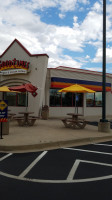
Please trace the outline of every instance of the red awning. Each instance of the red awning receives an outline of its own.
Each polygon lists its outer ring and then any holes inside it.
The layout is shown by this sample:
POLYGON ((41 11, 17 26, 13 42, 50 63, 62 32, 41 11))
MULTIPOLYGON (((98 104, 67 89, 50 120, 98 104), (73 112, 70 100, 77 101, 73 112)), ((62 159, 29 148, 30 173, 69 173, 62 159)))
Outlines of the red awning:
POLYGON ((24 84, 19 86, 10 87, 9 89, 13 91, 13 90, 16 91, 24 92, 28 92, 33 93, 31 94, 35 97, 37 94, 36 90, 38 89, 38 88, 29 83, 28 84, 24 84))

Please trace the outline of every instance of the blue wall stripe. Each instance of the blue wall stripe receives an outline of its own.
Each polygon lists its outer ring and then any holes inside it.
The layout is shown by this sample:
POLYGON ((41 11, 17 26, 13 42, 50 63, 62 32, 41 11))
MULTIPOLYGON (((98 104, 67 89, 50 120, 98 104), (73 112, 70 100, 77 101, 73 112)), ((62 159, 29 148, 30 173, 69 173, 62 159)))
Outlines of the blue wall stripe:
MULTIPOLYGON (((80 84, 91 85, 102 86, 102 82, 100 82, 88 81, 84 80, 72 79, 64 78, 56 77, 52 77, 51 80, 51 82, 61 82, 68 83, 72 83, 77 84, 75 83, 80 84)), ((106 83, 107 88, 108 87, 111 87, 111 83, 106 83)))

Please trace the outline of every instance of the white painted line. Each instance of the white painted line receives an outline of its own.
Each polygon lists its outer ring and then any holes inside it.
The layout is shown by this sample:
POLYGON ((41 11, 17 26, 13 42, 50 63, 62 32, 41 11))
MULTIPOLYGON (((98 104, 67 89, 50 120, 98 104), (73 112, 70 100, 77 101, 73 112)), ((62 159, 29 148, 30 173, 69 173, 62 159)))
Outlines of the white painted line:
POLYGON ((30 165, 18 176, 21 178, 23 178, 34 166, 34 165, 42 159, 48 151, 46 151, 42 152, 30 165))
POLYGON ((77 170, 79 165, 81 162, 86 163, 100 165, 105 166, 112 167, 112 164, 103 163, 97 162, 92 161, 82 160, 77 159, 74 163, 73 167, 72 167, 70 172, 67 178, 67 180, 70 180, 68 181, 73 180, 74 175, 75 177, 76 170, 77 170))
POLYGON ((88 150, 82 149, 78 149, 74 148, 76 149, 68 148, 62 148, 62 149, 76 151, 81 151, 86 152, 99 154, 110 155, 112 156, 112 153, 103 152, 95 151, 88 150))
POLYGON ((6 155, 1 158, 0 157, 0 161, 3 161, 4 160, 13 154, 14 153, 10 153, 6 155))
POLYGON ((67 180, 73 180, 73 178, 78 167, 79 166, 80 160, 76 160, 73 165, 69 174, 67 178, 67 180))
POLYGON ((112 145, 104 144, 93 144, 99 146, 103 146, 112 147, 112 145))
POLYGON ((5 177, 18 180, 31 182, 40 183, 56 183, 54 184, 59 183, 59 184, 62 183, 77 183, 84 182, 82 183, 87 182, 99 181, 103 180, 112 179, 112 175, 110 175, 99 177, 92 178, 82 179, 67 180, 51 180, 37 179, 32 179, 21 177, 20 177, 13 175, 5 173, 0 171, 0 175, 2 176, 6 176, 5 177))
POLYGON ((91 161, 83 160, 78 160, 81 162, 87 163, 100 165, 112 167, 112 164, 103 163, 91 161))

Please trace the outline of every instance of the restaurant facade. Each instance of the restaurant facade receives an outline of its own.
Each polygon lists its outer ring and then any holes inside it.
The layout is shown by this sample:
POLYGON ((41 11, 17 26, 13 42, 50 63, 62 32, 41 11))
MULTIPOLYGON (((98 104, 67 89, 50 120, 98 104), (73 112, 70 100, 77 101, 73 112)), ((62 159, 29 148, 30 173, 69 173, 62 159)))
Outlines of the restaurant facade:
MULTIPOLYGON (((25 111, 27 106, 28 111, 34 112, 36 116, 41 116, 42 109, 45 104, 49 107, 49 117, 64 117, 69 112, 75 112, 77 108, 79 113, 83 114, 85 116, 100 116, 102 113, 102 74, 101 72, 85 70, 81 69, 66 67, 61 66, 56 68, 48 68, 48 62, 49 56, 46 54, 31 54, 16 38, 10 45, 3 53, 0 57, 0 86, 6 86, 11 87, 20 85, 30 83, 38 88, 37 91, 38 95, 34 97, 31 93, 25 94, 27 93, 3 93, 5 94, 0 93, 0 98, 3 98, 8 101, 8 109, 17 114, 21 111, 25 111), (59 90, 63 88, 71 85, 76 83, 88 88, 97 91, 94 93, 60 93, 59 90)), ((111 92, 112 78, 112 74, 106 74, 106 109, 107 115, 112 115, 112 96, 111 92)))

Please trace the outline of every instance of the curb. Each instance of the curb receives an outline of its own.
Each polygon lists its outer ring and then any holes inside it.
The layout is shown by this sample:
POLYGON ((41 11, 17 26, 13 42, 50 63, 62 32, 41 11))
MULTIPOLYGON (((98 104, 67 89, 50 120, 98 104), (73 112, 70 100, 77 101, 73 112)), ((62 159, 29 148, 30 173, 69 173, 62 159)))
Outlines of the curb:
POLYGON ((34 151, 51 150, 65 147, 76 146, 84 145, 88 144, 92 144, 100 142, 104 142, 112 140, 112 136, 98 136, 100 137, 81 138, 81 139, 67 140, 61 141, 49 142, 37 144, 21 145, 16 146, 12 145, 14 146, 9 145, 11 146, 1 145, 0 147, 0 151, 3 152, 29 152, 34 151))

